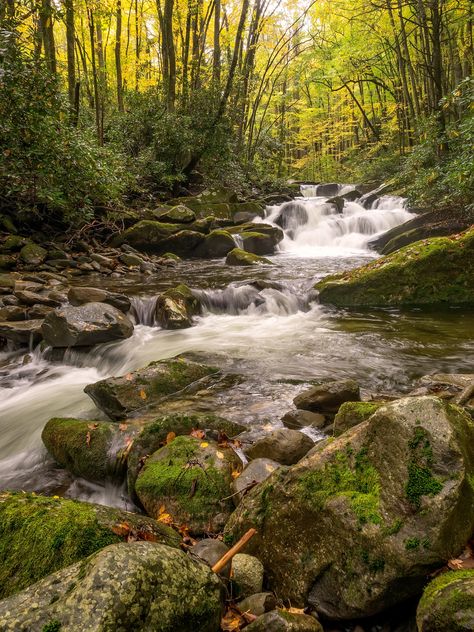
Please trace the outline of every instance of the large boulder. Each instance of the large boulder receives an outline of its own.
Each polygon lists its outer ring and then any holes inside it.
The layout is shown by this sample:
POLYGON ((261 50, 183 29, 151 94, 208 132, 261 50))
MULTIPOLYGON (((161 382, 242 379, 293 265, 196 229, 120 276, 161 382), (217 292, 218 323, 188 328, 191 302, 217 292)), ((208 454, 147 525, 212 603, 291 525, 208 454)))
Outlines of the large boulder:
POLYGON ((127 296, 115 293, 99 288, 79 286, 69 288, 67 297, 72 306, 80 306, 92 302, 96 302, 109 304, 123 312, 126 313, 130 310, 131 304, 130 300, 127 296))
POLYGON ((201 306, 199 300, 195 297, 190 289, 185 284, 181 284, 176 287, 168 290, 158 296, 156 304, 156 321, 165 329, 182 329, 192 326, 193 320, 193 316, 198 315, 201 311, 201 306))
POLYGON ((127 465, 127 456, 134 439, 143 427, 138 423, 129 423, 119 424, 111 422, 82 420, 70 418, 51 418, 42 431, 42 440, 48 451, 58 464, 76 476, 84 478, 90 481, 103 483, 108 480, 122 481, 125 476, 127 465))
POLYGON ((246 456, 251 459, 270 459, 284 465, 291 465, 299 461, 313 447, 314 443, 312 439, 307 435, 296 430, 285 428, 278 428, 259 439, 245 451, 246 456))
POLYGON ((120 377, 111 377, 87 386, 84 390, 92 399, 99 409, 106 413, 113 420, 123 419, 132 413, 158 403, 162 398, 179 391, 202 378, 218 373, 216 368, 194 362, 183 357, 178 357, 165 360, 150 363, 147 367, 120 377))
POLYGON ((161 248, 160 245, 166 238, 182 230, 182 225, 155 221, 151 220, 142 220, 130 228, 115 236, 112 241, 112 245, 116 247, 123 244, 127 244, 140 251, 146 252, 154 254, 167 251, 161 248))
POLYGON ((225 257, 236 245, 235 241, 231 234, 227 231, 218 229, 213 231, 206 236, 204 242, 199 247, 196 252, 196 255, 203 258, 210 258, 208 259, 225 257))
POLYGON ((137 495, 148 514, 157 517, 163 513, 169 514, 175 523, 187 525, 191 533, 196 534, 219 532, 223 527, 233 508, 230 487, 233 472, 239 472, 242 466, 239 458, 230 447, 221 447, 214 441, 181 436, 176 438, 148 458, 136 481, 135 490, 137 495))
POLYGON ((25 264, 30 265, 36 266, 42 264, 46 259, 48 254, 46 250, 40 246, 36 244, 32 243, 27 243, 20 251, 20 258, 25 264))
POLYGON ((100 343, 129 338, 133 333, 133 324, 122 312, 113 306, 103 303, 91 302, 78 307, 70 306, 62 307, 53 311, 46 316, 41 329, 44 338, 47 344, 54 348, 60 348, 86 346, 92 346, 100 343))
POLYGON ((342 434, 347 430, 361 423, 367 419, 379 409, 385 403, 381 402, 354 402, 346 402, 341 405, 334 419, 334 435, 338 436, 342 434))
POLYGON ((472 632, 474 628, 474 570, 463 570, 454 572, 448 572, 441 575, 427 585, 417 610, 417 627, 419 632, 472 632))
POLYGON ((151 630, 163 632, 215 632, 219 627, 222 604, 222 584, 208 566, 192 559, 183 552, 157 543, 147 542, 132 542, 110 546, 81 562, 57 572, 19 594, 0 602, 0 628, 6 632, 16 632, 23 630, 74 632, 81 630, 96 632, 127 630, 151 630))
POLYGON ((275 239, 272 235, 259 232, 244 232, 240 234, 240 238, 242 245, 242 249, 253 254, 261 256, 274 254, 276 245, 275 239))
POLYGON ((266 265, 273 265, 271 261, 266 258, 245 251, 239 248, 234 248, 228 253, 225 261, 226 265, 235 266, 239 266, 266 265))
POLYGON ((2 492, 0 496, 0 598, 16 593, 51 573, 70 565, 111 544, 123 541, 130 537, 162 542, 173 547, 179 546, 180 538, 171 528, 147 517, 107 507, 56 497, 46 497, 33 494, 2 492))
POLYGON ((275 220, 275 224, 276 224, 285 230, 293 230, 302 225, 306 224, 308 221, 308 213, 304 204, 298 201, 291 201, 282 205, 278 215, 275 220))
POLYGON ((360 268, 327 277, 315 285, 321 302, 345 307, 368 306, 438 305, 474 305, 474 228, 451 238, 443 237, 428 239, 403 248, 392 254, 372 262, 360 268))
POLYGON ((178 223, 187 224, 192 222, 196 220, 196 216, 195 212, 190 209, 182 204, 178 205, 170 208, 158 213, 157 219, 161 222, 174 223, 178 223))
POLYGON ((155 248, 154 253, 159 254, 172 253, 181 257, 195 257, 195 250, 203 244, 205 237, 200 231, 184 229, 169 236, 161 241, 155 248))
POLYGON ((248 552, 256 551, 268 574, 270 587, 283 599, 297 606, 311 605, 327 617, 342 620, 370 616, 419 594, 429 573, 460 553, 474 529, 474 423, 463 410, 434 397, 398 399, 380 408, 368 419, 337 438, 318 443, 307 457, 291 468, 282 468, 244 497, 226 527, 227 534, 236 540, 252 526, 259 531, 249 544, 248 552))

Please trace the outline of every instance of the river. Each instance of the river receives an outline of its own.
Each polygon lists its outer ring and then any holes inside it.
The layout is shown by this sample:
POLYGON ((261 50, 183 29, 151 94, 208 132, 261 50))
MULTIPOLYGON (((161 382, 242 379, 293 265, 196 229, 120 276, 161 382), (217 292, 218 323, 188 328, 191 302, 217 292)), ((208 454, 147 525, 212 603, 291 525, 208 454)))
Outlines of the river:
POLYGON ((371 238, 411 218, 401 198, 381 197, 369 210, 354 202, 347 202, 341 215, 309 186, 295 203, 267 208, 266 222, 274 222, 283 211, 287 213, 284 239, 272 261, 276 265, 247 268, 227 267, 222 260, 184 260, 158 276, 144 277, 132 275, 123 280, 88 277, 79 282, 84 285, 100 285, 133 296, 133 315, 137 324, 133 336, 128 340, 98 346, 88 353, 69 352, 60 362, 53 362, 37 348, 27 354, 14 352, 0 354, 0 488, 24 489, 49 492, 58 491, 72 497, 129 507, 124 491, 71 480, 49 459, 41 442, 41 431, 48 419, 55 416, 103 418, 83 390, 86 385, 108 376, 124 374, 154 361, 186 352, 195 352, 202 359, 244 377, 229 393, 216 412, 249 425, 278 425, 304 381, 348 377, 358 379, 365 393, 408 392, 417 376, 435 372, 472 372, 474 314, 461 311, 381 310, 347 311, 319 305, 312 285, 328 274, 362 265, 377 256, 367 247, 371 238), (155 326, 151 314, 158 291, 185 282, 200 296, 206 308, 191 329, 167 332, 155 326))

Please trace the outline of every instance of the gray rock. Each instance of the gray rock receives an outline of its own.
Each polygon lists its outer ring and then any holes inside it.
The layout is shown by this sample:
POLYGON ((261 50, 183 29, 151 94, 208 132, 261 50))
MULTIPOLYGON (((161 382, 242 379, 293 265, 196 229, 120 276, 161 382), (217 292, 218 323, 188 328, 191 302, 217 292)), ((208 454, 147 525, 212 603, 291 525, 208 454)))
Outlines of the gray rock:
POLYGON ((42 295, 35 292, 25 290, 23 291, 15 291, 15 296, 19 299, 21 303, 29 306, 38 305, 36 304, 45 305, 51 307, 57 307, 61 305, 61 302, 54 299, 47 295, 42 295))
POLYGON ((163 545, 149 542, 133 542, 113 545, 93 555, 84 562, 75 564, 46 578, 23 592, 0 602, 0 625, 5 632, 18 632, 22 630, 47 630, 55 622, 62 632, 121 630, 159 630, 163 632, 215 632, 219 627, 222 603, 222 585, 218 578, 206 565, 194 561, 183 552, 163 545))
POLYGON ((191 327, 193 323, 193 317, 201 312, 201 306, 199 300, 194 296, 189 288, 182 284, 169 290, 158 296, 156 304, 156 321, 165 329, 181 329, 191 327))
POLYGON ((27 317, 27 313, 25 308, 20 306, 12 305, 6 305, 0 308, 0 321, 24 321, 27 317))
POLYGON ((125 313, 126 313, 130 310, 131 304, 130 300, 127 296, 111 292, 98 288, 79 286, 69 288, 67 300, 74 306, 80 306, 91 302, 105 303, 114 307, 125 313))
POLYGON ((313 412, 330 413, 336 413, 339 408, 346 401, 360 401, 360 389, 358 384, 353 380, 339 380, 316 385, 298 395, 293 401, 297 408, 313 412))
POLYGON ((239 602, 238 607, 241 612, 248 613, 258 617, 276 608, 277 601, 274 595, 269 592, 265 592, 261 593, 257 593, 249 596, 239 602))
POLYGON ((324 632, 321 624, 313 617, 308 615, 292 613, 282 610, 274 610, 259 617, 253 622, 245 628, 249 632, 324 632))
POLYGON ((262 592, 263 585, 264 569, 263 565, 256 557, 247 554, 239 553, 232 558, 232 578, 233 584, 236 590, 235 594, 240 597, 247 597, 256 593, 262 592))
POLYGON ((101 267, 109 269, 113 269, 117 266, 114 260, 108 257, 101 255, 102 254, 93 253, 91 256, 92 261, 97 262, 101 267))
POLYGON ((251 446, 245 450, 246 456, 251 459, 263 458, 272 460, 284 465, 291 465, 298 462, 314 445, 313 440, 308 436, 298 431, 286 428, 279 428, 269 433, 265 436, 258 440, 251 446))
POLYGON ((297 410, 295 411, 290 411, 283 416, 282 421, 287 428, 294 429, 300 429, 308 426, 319 429, 324 428, 327 424, 325 416, 319 413, 315 413, 304 410, 297 410))
POLYGON ((28 243, 21 249, 20 253, 20 257, 25 264, 35 265, 39 265, 43 263, 46 259, 48 253, 45 249, 38 245, 33 243, 28 243))
MULTIPOLYGON (((210 566, 211 568, 228 552, 229 548, 220 540, 211 538, 207 538, 200 541, 189 550, 190 555, 201 560, 210 566)), ((231 568, 231 562, 229 562, 219 574, 226 578, 230 578, 231 568)))
POLYGON ((268 478, 274 471, 280 467, 280 463, 267 458, 256 458, 247 465, 239 476, 235 478, 232 484, 234 503, 237 505, 243 497, 254 485, 262 482, 268 478))
POLYGON ((126 253, 119 256, 119 260, 128 267, 131 267, 136 266, 140 267, 141 264, 144 263, 143 259, 137 255, 132 253, 126 253))
POLYGON ((196 215, 193 211, 182 204, 180 204, 164 211, 158 214, 157 219, 162 222, 179 223, 183 223, 185 224, 190 223, 196 220, 196 215))
POLYGON ((46 317, 42 327, 42 334, 48 345, 54 347, 66 347, 89 346, 110 341, 129 338, 133 332, 133 324, 123 313, 114 307, 103 303, 92 302, 78 307, 65 307, 59 308, 46 317))
POLYGON ((0 322, 0 336, 15 343, 23 345, 36 344, 42 340, 42 332, 43 320, 39 319, 35 319, 33 320, 7 322, 9 321, 0 322))

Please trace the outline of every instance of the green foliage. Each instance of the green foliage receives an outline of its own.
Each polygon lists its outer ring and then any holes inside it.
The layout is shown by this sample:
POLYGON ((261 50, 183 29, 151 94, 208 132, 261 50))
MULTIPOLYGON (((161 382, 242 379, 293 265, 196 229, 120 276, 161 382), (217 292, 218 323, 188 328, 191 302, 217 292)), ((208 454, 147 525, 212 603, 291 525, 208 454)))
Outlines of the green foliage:
POLYGON ((57 620, 52 620, 52 621, 44 625, 42 629, 42 632, 59 632, 61 629, 61 623, 57 620))
MULTIPOLYGON (((439 493, 443 487, 442 483, 435 478, 432 473, 431 468, 433 458, 431 445, 426 431, 420 426, 415 428, 412 438, 407 445, 412 453, 411 459, 408 465, 408 480, 406 486, 406 496, 414 508, 420 508, 422 496, 429 495, 433 496, 439 493)), ((416 547, 409 547, 414 548, 419 547, 419 540, 416 547)))

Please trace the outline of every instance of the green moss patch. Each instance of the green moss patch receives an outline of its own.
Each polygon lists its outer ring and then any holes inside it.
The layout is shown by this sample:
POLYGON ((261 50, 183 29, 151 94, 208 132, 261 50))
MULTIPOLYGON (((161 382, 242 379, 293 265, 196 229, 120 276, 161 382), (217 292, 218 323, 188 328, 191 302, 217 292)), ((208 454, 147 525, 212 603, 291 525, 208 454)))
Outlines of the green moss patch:
POLYGON ((433 476, 431 469, 433 458, 431 445, 427 433, 420 425, 414 429, 412 440, 409 441, 408 446, 411 452, 411 456, 408 466, 408 479, 405 490, 407 498, 412 506, 416 509, 420 509, 422 497, 426 495, 435 495, 439 493, 443 487, 442 483, 433 476))

